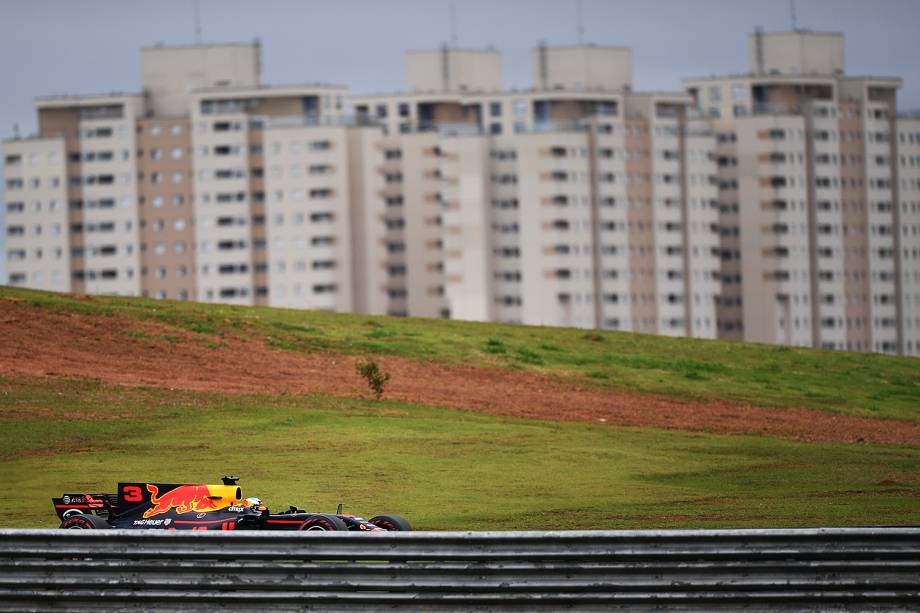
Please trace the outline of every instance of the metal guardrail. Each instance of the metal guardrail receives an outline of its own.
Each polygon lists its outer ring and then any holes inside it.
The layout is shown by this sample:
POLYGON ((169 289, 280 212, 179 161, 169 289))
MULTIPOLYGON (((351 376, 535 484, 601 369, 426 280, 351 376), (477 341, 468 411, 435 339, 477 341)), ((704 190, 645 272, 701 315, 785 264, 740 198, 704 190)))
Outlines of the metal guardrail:
POLYGON ((112 530, 0 530, 0 610, 198 610, 215 608, 285 610, 410 608, 420 610, 520 609, 528 610, 648 608, 690 610, 738 609, 771 610, 920 610, 920 528, 835 528, 829 529, 757 530, 512 532, 416 532, 369 534, 301 532, 180 532, 112 530))

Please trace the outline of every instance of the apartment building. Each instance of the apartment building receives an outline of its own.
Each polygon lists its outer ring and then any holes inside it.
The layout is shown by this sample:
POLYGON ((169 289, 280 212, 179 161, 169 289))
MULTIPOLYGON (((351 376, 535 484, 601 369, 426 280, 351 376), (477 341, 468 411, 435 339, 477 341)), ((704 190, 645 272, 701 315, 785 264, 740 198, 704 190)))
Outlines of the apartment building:
POLYGON ((354 163, 366 158, 381 164, 380 127, 357 126, 345 119, 346 88, 326 85, 266 86, 261 83, 259 44, 143 48, 141 55, 142 92, 96 96, 57 96, 37 99, 39 134, 34 138, 3 141, 10 284, 62 291, 341 310, 365 309, 366 292, 354 288, 365 260, 353 261, 353 243, 373 217, 368 211, 377 189, 374 175, 354 163))
POLYGON ((351 96, 343 85, 264 85, 259 44, 154 47, 141 50, 141 92, 37 98, 39 133, 33 138, 3 141, 9 283, 49 290, 588 328, 920 355, 920 117, 897 115, 898 78, 844 75, 842 35, 799 31, 751 36, 746 74, 687 79, 679 92, 634 92, 631 49, 605 46, 536 47, 531 53, 533 86, 523 91, 503 88, 501 57, 495 50, 441 49, 407 53, 405 92, 351 96))
POLYGON ((717 136, 722 264, 721 296, 718 309, 719 337, 788 345, 920 355, 920 193, 917 118, 898 117, 897 91, 902 81, 897 77, 845 75, 842 34, 798 31, 750 35, 748 43, 748 74, 686 79, 683 83, 717 136))
POLYGON ((534 88, 524 91, 502 90, 500 56, 493 51, 447 49, 407 53, 408 92, 351 97, 357 117, 384 125, 386 224, 388 313, 453 317, 458 319, 630 330, 659 334, 715 337, 715 307, 719 285, 719 249, 715 141, 709 126, 690 117, 692 99, 684 93, 633 93, 631 50, 617 47, 538 47, 533 53, 534 88))

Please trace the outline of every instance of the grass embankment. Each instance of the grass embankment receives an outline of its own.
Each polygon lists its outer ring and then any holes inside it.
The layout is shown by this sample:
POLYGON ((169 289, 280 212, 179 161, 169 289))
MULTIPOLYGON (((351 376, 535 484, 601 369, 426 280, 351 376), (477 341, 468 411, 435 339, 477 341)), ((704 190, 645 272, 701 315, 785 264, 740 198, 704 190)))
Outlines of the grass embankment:
POLYGON ((340 314, 297 310, 225 306, 111 297, 80 297, 0 287, 0 298, 17 299, 42 308, 92 315, 125 314, 213 337, 215 345, 228 333, 258 339, 279 350, 324 353, 396 355, 413 359, 532 370, 571 378, 603 387, 622 388, 692 400, 720 398, 742 401, 761 406, 800 407, 870 417, 893 418, 920 421, 920 360, 911 358, 622 333, 559 328, 514 326, 426 319, 340 314))
POLYGON ((225 473, 242 474, 244 494, 260 496, 278 508, 294 503, 310 510, 330 512, 343 500, 347 511, 363 514, 394 512, 406 515, 420 529, 525 529, 797 526, 918 523, 920 448, 891 446, 801 443, 756 436, 728 436, 545 421, 519 420, 397 403, 321 397, 222 395, 153 388, 112 386, 90 381, 45 378, 29 380, 0 380, 0 489, 11 503, 0 527, 56 527, 49 497, 71 491, 113 491, 116 481, 214 482, 225 473))

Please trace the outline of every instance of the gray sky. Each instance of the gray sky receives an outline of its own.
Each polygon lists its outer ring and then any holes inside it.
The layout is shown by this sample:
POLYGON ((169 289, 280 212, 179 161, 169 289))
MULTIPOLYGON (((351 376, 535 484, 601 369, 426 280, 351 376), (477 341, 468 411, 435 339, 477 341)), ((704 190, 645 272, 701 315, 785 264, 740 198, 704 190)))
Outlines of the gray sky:
MULTIPOLYGON (((204 42, 263 40, 264 80, 271 83, 329 82, 345 84, 358 92, 398 90, 404 85, 403 53, 406 49, 433 48, 450 39, 449 0, 199 0, 204 42)), ((15 121, 26 134, 36 127, 31 101, 37 95, 138 89, 138 48, 162 41, 169 44, 194 42, 193 0, 0 0, 0 135, 9 136, 15 121)), ((769 30, 790 28, 789 0, 581 0, 585 41, 629 46, 634 48, 636 89, 679 89, 681 77, 745 71, 746 35, 758 24, 769 30)), ((920 40, 917 35, 920 13, 919 0, 796 0, 799 27, 844 32, 847 38, 847 73, 901 75, 906 81, 900 95, 902 108, 920 108, 920 40)), ((506 86, 527 87, 530 83, 529 50, 540 40, 564 44, 577 42, 576 0, 453 0, 459 45, 476 47, 493 45, 503 53, 506 86)))
MULTIPOLYGON (((541 39, 552 45, 578 42, 575 0, 199 0, 204 42, 248 41, 259 37, 263 46, 263 79, 269 83, 331 82, 347 85, 355 92, 392 91, 404 88, 403 52, 408 49, 433 48, 450 41, 450 4, 455 6, 457 40, 461 47, 494 46, 503 53, 505 85, 509 87, 530 86, 529 50, 541 39)), ((180 44, 194 42, 194 0, 0 0, 0 137, 11 137, 13 124, 18 122, 21 135, 31 134, 36 129, 32 98, 41 95, 139 89, 139 48, 157 43, 180 44)), ((581 0, 584 42, 630 46, 634 51, 634 83, 635 89, 678 90, 681 77, 740 72, 746 70, 746 36, 757 24, 769 31, 791 28, 789 0, 581 0)), ((920 37, 920 0, 795 0, 799 27, 843 32, 846 36, 847 73, 903 76, 900 108, 920 110, 920 37)), ((0 232, 0 281, 5 280, 3 238, 0 232)))

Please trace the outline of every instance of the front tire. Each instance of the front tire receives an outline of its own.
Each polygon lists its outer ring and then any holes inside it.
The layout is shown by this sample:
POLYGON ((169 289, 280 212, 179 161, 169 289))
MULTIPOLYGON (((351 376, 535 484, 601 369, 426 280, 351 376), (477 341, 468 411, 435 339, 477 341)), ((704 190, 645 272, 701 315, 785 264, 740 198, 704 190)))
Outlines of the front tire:
POLYGON ((112 525, 107 522, 104 518, 95 515, 87 514, 81 514, 65 518, 60 527, 63 529, 113 529, 112 525))
POLYGON ((369 523, 389 531, 412 531, 412 527, 406 519, 401 516, 395 515, 384 515, 380 516, 376 516, 370 519, 369 523))
POLYGON ((348 531, 347 524, 341 519, 334 515, 313 515, 305 520, 298 528, 299 531, 348 531))

